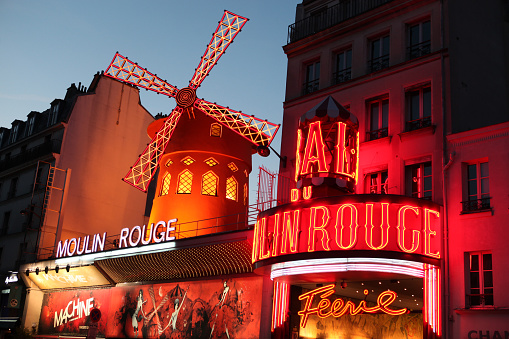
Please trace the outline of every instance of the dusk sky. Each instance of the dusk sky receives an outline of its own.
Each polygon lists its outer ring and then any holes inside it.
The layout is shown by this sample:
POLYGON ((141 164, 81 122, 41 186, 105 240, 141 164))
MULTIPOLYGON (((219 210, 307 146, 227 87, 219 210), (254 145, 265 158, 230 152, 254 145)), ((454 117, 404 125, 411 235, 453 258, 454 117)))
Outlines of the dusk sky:
MULTIPOLYGON (((197 92, 198 97, 276 123, 281 123, 285 88, 287 59, 281 47, 286 44, 288 26, 294 22, 296 6, 301 0, 228 0, 106 1, 102 0, 72 1, 36 0, 22 1, 0 0, 0 64, 2 68, 2 80, 0 84, 0 126, 10 128, 14 119, 25 120, 31 111, 44 111, 55 98, 63 98, 71 82, 88 87, 95 73, 106 69, 117 51, 180 89, 187 85, 225 9, 248 18, 247 23, 197 92)), ((175 105, 175 100, 149 91, 140 91, 142 105, 153 115, 161 112, 168 114, 175 105)), ((272 170, 278 170, 278 158, 272 153, 267 160, 254 155, 250 192, 256 190, 258 167, 262 164, 272 170)), ((279 151, 280 136, 279 132, 272 146, 279 151)), ((252 193, 250 203, 255 203, 252 193)))

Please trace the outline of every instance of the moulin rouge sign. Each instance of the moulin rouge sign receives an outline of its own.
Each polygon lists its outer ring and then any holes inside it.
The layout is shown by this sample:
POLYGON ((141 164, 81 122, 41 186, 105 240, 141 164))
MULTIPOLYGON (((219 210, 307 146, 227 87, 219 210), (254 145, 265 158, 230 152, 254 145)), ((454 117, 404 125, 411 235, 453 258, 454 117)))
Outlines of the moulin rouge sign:
POLYGON ((417 254, 436 259, 440 259, 440 213, 437 205, 428 201, 398 196, 384 195, 351 195, 311 199, 279 206, 261 213, 255 226, 252 258, 253 262, 284 255, 320 251, 364 250, 383 250, 417 254))
MULTIPOLYGON (((161 221, 152 224, 147 227, 146 225, 140 226, 135 226, 131 228, 123 228, 117 241, 118 249, 138 246, 171 241, 176 239, 172 234, 175 230, 175 227, 171 227, 171 224, 176 223, 177 219, 172 219, 167 222, 161 221)), ((78 255, 82 255, 104 251, 107 233, 105 232, 102 234, 97 234, 90 236, 89 235, 82 237, 67 239, 63 241, 59 241, 57 248, 56 258, 67 257, 78 255)))

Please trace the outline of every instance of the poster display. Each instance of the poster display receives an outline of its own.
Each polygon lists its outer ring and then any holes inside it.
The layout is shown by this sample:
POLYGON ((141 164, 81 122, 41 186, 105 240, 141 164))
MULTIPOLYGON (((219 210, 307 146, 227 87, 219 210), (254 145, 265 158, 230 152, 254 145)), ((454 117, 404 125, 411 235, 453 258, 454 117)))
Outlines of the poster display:
POLYGON ((83 333, 83 328, 91 324, 90 311, 94 307, 101 309, 102 317, 98 324, 98 332, 100 336, 122 338, 259 338, 262 285, 262 277, 234 277, 234 278, 172 283, 122 286, 106 289, 51 292, 44 295, 40 323, 40 334, 72 334, 83 333))

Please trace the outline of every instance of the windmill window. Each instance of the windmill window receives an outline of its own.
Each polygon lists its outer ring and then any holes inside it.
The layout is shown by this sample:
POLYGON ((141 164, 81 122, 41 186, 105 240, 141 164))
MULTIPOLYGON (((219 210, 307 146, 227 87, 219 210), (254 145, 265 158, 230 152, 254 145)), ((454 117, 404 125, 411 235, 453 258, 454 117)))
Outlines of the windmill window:
POLYGON ((227 177, 226 186, 226 198, 232 200, 237 201, 238 185, 238 184, 235 178, 233 176, 228 178, 227 177))
POLYGON ((196 161, 192 158, 188 156, 181 160, 181 162, 188 166, 195 162, 196 161))
POLYGON ((248 203, 248 187, 246 182, 244 185, 244 205, 247 205, 248 203))
POLYGON ((204 161, 207 165, 211 167, 215 166, 219 164, 215 159, 211 157, 212 158, 209 158, 204 161))
POLYGON ((168 194, 170 185, 171 177, 171 175, 168 171, 164 176, 161 187, 160 196, 164 196, 168 194))
POLYGON ((210 136, 215 137, 221 137, 222 133, 222 126, 218 123, 214 123, 212 124, 211 125, 210 132, 210 136))
POLYGON ((202 192, 201 190, 202 195, 217 196, 218 178, 219 177, 213 173, 215 172, 209 171, 202 176, 202 192))
POLYGON ((173 164, 173 162, 170 158, 166 163, 166 167, 168 167, 173 164))
POLYGON ((177 194, 190 194, 191 192, 192 183, 193 177, 193 173, 186 169, 179 174, 177 188, 177 194))
POLYGON ((238 168, 233 162, 231 162, 228 164, 228 168, 229 167, 231 171, 235 172, 239 169, 238 168))

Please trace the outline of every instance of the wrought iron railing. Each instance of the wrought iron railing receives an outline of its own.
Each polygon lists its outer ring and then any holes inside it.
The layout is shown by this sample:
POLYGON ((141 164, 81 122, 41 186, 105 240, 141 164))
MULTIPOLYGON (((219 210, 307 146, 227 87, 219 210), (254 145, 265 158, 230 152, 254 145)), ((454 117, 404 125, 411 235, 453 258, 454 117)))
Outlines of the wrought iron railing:
POLYGON ((389 67, 389 55, 384 55, 379 57, 371 59, 368 63, 368 70, 371 74, 371 72, 375 72, 389 67))
POLYGON ((410 121, 407 122, 407 131, 411 131, 415 130, 420 129, 431 126, 431 117, 425 117, 423 118, 410 121))
POLYGON ((424 55, 429 54, 431 51, 431 43, 429 40, 421 43, 410 46, 407 49, 407 59, 409 60, 420 57, 424 55))
POLYGON ((471 200, 461 202, 462 206, 462 212, 464 213, 480 211, 485 210, 490 210, 491 206, 490 201, 491 197, 487 197, 483 198, 471 200))
POLYGON ((394 0, 342 0, 336 5, 332 6, 321 12, 289 25, 287 43, 292 43, 338 24, 366 12, 392 1, 394 0))
POLYGON ((55 153, 59 154, 60 152, 62 141, 60 140, 51 140, 40 145, 26 150, 21 153, 4 160, 0 161, 0 171, 3 171, 18 165, 40 158, 46 155, 51 153, 55 153))
POLYGON ((303 95, 311 93, 318 90, 319 88, 319 79, 315 79, 317 80, 310 81, 303 84, 303 95))
POLYGON ((388 136, 388 127, 376 130, 366 132, 367 136, 367 140, 369 141, 383 138, 388 136))
POLYGON ((345 82, 349 80, 351 80, 351 68, 346 68, 348 69, 341 70, 333 73, 333 85, 334 85, 345 82))

